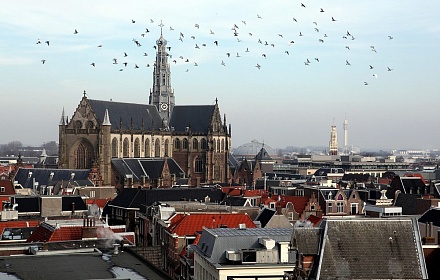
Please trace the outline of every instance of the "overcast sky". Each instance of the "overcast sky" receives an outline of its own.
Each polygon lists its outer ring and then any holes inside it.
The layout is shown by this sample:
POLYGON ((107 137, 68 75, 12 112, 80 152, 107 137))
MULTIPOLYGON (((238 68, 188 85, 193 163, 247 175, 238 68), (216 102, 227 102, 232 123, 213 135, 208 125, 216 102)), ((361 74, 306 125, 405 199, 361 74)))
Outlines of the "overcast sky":
POLYGON ((290 146, 329 146, 331 124, 337 125, 339 146, 343 146, 343 120, 349 120, 348 144, 362 148, 401 149, 431 149, 440 147, 440 133, 438 115, 440 79, 440 21, 438 17, 440 6, 439 0, 417 1, 342 0, 322 1, 299 1, 246 1, 242 0, 202 1, 148 1, 142 0, 120 1, 93 1, 87 0, 65 1, 17 1, 4 1, 0 10, 0 86, 1 102, 0 143, 18 140, 24 144, 37 145, 58 139, 58 126, 63 108, 70 119, 85 90, 89 99, 110 100, 137 103, 148 103, 155 53, 154 45, 160 34, 159 23, 163 22, 163 34, 171 48, 171 81, 177 105, 214 104, 217 97, 221 112, 232 126, 232 146, 236 147, 255 139, 275 148, 290 146), (119 64, 112 64, 115 57, 119 64), (142 45, 137 46, 134 39, 142 45))

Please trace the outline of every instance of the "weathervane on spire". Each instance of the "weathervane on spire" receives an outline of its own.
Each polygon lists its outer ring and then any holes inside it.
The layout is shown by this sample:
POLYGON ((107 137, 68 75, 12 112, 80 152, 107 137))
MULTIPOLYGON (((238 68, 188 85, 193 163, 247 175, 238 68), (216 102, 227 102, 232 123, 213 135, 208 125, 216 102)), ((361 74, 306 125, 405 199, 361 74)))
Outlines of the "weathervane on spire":
POLYGON ((162 34, 162 29, 164 25, 162 22, 162 19, 161 22, 158 26, 161 28, 161 36, 162 34))

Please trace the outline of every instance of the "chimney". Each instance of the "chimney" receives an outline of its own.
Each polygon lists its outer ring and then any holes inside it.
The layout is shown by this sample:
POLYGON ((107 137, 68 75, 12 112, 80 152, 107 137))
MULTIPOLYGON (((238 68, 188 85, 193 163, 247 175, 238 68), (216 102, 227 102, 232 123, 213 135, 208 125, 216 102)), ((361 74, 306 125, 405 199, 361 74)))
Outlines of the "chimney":
POLYGON ((82 235, 82 240, 93 240, 97 239, 97 230, 96 226, 95 217, 93 216, 84 216, 83 220, 82 235))

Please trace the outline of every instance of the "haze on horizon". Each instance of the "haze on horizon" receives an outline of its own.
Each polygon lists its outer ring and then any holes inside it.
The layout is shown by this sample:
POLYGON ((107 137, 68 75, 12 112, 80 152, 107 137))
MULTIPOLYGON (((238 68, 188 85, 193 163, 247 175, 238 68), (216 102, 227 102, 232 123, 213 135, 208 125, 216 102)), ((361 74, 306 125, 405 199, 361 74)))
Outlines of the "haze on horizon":
POLYGON ((439 2, 432 0, 420 2, 405 0, 399 2, 374 0, 296 1, 225 1, 208 3, 200 0, 187 2, 172 0, 165 7, 154 1, 93 1, 57 2, 45 1, 6 1, 0 11, 0 66, 2 103, 0 144, 17 140, 26 145, 39 145, 45 142, 58 141, 58 126, 62 110, 70 117, 86 90, 89 99, 112 100, 123 102, 147 103, 152 80, 155 51, 153 47, 161 32, 159 24, 163 23, 162 32, 170 47, 171 80, 177 104, 213 104, 217 97, 221 112, 232 126, 232 146, 236 147, 256 139, 274 148, 316 146, 328 146, 331 125, 335 124, 338 130, 339 146, 343 145, 343 120, 349 120, 348 143, 361 148, 392 149, 436 149, 440 132, 434 105, 440 102, 438 71, 440 39, 439 2), (115 57, 119 64, 113 64, 115 57))

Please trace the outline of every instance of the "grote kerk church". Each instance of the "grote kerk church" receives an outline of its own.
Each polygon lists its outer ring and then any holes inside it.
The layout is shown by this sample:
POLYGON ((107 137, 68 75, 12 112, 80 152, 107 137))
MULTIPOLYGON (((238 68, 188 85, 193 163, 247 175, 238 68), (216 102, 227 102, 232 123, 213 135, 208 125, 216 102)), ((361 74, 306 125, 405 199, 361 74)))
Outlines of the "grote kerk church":
POLYGON ((180 178, 187 178, 188 185, 195 186, 220 182, 227 182, 230 177, 228 161, 231 146, 231 128, 226 126, 226 117, 221 118, 217 98, 214 105, 176 105, 171 82, 170 64, 168 63, 167 42, 162 35, 156 42, 157 50, 153 74, 153 86, 150 91, 149 104, 127 103, 89 99, 84 95, 70 120, 63 113, 59 126, 59 169, 91 169, 92 179, 96 185, 109 185, 122 186, 136 183, 140 186, 153 187, 168 187, 174 185, 180 178))

